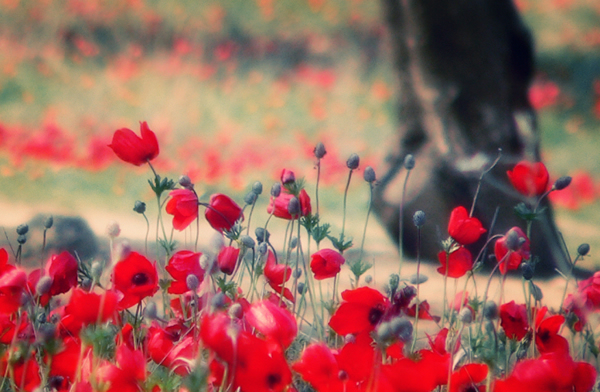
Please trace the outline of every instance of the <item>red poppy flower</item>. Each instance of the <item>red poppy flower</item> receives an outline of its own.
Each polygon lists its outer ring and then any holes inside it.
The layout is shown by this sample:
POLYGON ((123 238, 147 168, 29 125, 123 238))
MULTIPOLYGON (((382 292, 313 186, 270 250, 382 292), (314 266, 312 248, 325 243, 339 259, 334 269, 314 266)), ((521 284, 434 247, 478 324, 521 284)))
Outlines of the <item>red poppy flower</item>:
POLYGON ((486 379, 488 372, 488 366, 484 364, 467 364, 451 374, 449 392, 472 392, 476 391, 483 392, 485 391, 485 386, 477 386, 486 379))
POLYGON ((285 298, 293 302, 294 302, 294 297, 291 291, 286 287, 284 287, 285 282, 289 281, 292 273, 291 267, 283 264, 277 264, 275 256, 272 251, 269 250, 263 273, 267 281, 274 291, 279 295, 283 294, 285 298))
POLYGON ((69 301, 64 310, 64 314, 61 320, 61 327, 67 330, 70 334, 77 335, 82 327, 98 323, 103 323, 110 319, 114 320, 118 320, 117 305, 119 295, 116 292, 109 290, 101 294, 85 291, 79 288, 75 288, 71 294, 69 301))
POLYGON ((512 171, 507 171, 507 174, 510 181, 515 189, 522 194, 529 197, 541 195, 546 192, 548 186, 549 176, 548 172, 544 164, 540 162, 535 162, 521 161, 514 167, 512 171))
MULTIPOLYGON (((292 216, 288 210, 288 205, 290 201, 294 196, 284 190, 280 194, 276 199, 271 198, 269 206, 267 207, 267 211, 270 215, 272 212, 274 216, 284 219, 291 220, 292 216)), ((300 216, 305 216, 311 213, 311 204, 310 198, 307 193, 303 188, 298 195, 298 199, 300 203, 301 209, 300 216)))
POLYGON ((35 358, 35 354, 25 352, 20 355, 16 354, 17 346, 10 348, 5 352, 0 361, 0 372, 4 375, 9 375, 18 391, 33 392, 40 386, 41 382, 40 371, 38 363, 35 358), (9 357, 12 371, 8 373, 9 357))
POLYGON ((5 314, 13 314, 21 307, 22 301, 22 296, 27 286, 27 274, 19 268, 7 264, 2 267, 3 271, 0 277, 0 313, 5 314))
POLYGON ((115 357, 116 365, 112 363, 108 362, 98 367, 95 373, 100 381, 110 384, 107 392, 139 392, 142 388, 144 382, 146 378, 146 360, 141 350, 132 350, 126 345, 122 345, 117 348, 115 357))
POLYGON ((486 232, 481 223, 477 218, 470 217, 467 211, 464 207, 460 206, 452 210, 448 227, 448 231, 451 237, 457 242, 462 245, 468 245, 477 241, 482 234, 486 232))
POLYGON ((596 369, 590 364, 583 362, 574 362, 570 356, 563 353, 552 352, 543 354, 539 358, 533 359, 528 359, 517 362, 512 372, 506 379, 496 381, 493 390, 496 392, 528 392, 532 391, 541 392, 553 392, 557 391, 564 392, 592 392, 596 379, 596 369))
POLYGON ((46 267, 48 275, 52 278, 52 284, 48 293, 51 296, 65 293, 77 285, 78 262, 69 252, 65 251, 56 256, 52 256, 46 267))
POLYGON ((295 174, 294 172, 288 169, 283 169, 280 178, 282 184, 288 184, 293 183, 296 181, 295 174))
POLYGON ((500 306, 499 312, 500 314, 501 325, 504 330, 507 337, 519 341, 526 335, 529 330, 529 325, 528 320, 527 309, 525 305, 517 305, 514 300, 500 306))
POLYGON ((159 148, 156 136, 149 128, 146 122, 140 122, 140 128, 141 138, 128 128, 123 128, 116 131, 113 136, 112 142, 109 146, 121 160, 139 166, 155 158, 159 153, 159 148))
POLYGON ((198 352, 198 343, 192 334, 191 334, 180 339, 179 334, 174 334, 160 327, 154 322, 148 332, 148 353, 151 359, 156 363, 172 370, 177 374, 184 376, 188 375, 191 370, 191 365, 198 352))
POLYGON ((333 391, 343 391, 344 387, 343 383, 339 376, 340 371, 335 357, 331 350, 325 343, 314 343, 305 348, 298 362, 291 367, 301 375, 303 379, 314 387, 318 392, 333 391))
POLYGON ((231 229, 238 219, 242 218, 243 220, 242 208, 229 197, 223 194, 213 194, 210 198, 208 206, 205 211, 205 218, 214 229, 220 232, 231 229))
POLYGON ((442 385, 447 385, 450 356, 450 354, 440 355, 428 350, 419 350, 417 360, 413 358, 403 358, 390 365, 386 365, 382 366, 382 371, 391 384, 396 392, 429 392, 442 385))
POLYGON ((514 227, 509 230, 505 236, 497 240, 494 247, 494 252, 496 258, 499 264, 500 273, 505 274, 510 270, 518 269, 522 261, 530 258, 530 241, 522 230, 518 227, 514 227), (509 249, 507 242, 511 231, 516 232, 519 239, 524 239, 523 243, 518 245, 518 249, 509 249))
POLYGON ((340 335, 355 334, 362 332, 368 332, 374 330, 381 320, 390 306, 387 298, 378 291, 368 287, 361 287, 353 290, 346 290, 341 293, 343 301, 330 320, 329 325, 334 331, 340 335))
POLYGON ((473 262, 471 253, 463 246, 448 254, 444 251, 438 252, 438 259, 442 266, 436 270, 441 274, 453 278, 460 278, 473 268, 473 262))
POLYGON ((174 280, 171 283, 168 289, 168 293, 173 294, 182 294, 190 290, 187 284, 187 279, 189 275, 195 275, 199 284, 203 281, 205 271, 200 266, 200 259, 201 253, 197 253, 187 250, 183 250, 175 253, 170 259, 166 267, 165 268, 174 280))
POLYGON ((165 209, 168 214, 173 215, 173 228, 177 230, 181 231, 188 227, 198 216, 198 199, 196 193, 187 189, 178 189, 170 192, 170 196, 171 198, 166 205, 165 209))
POLYGON ((285 349, 293 342, 298 332, 297 325, 294 315, 287 310, 267 300, 257 302, 253 303, 245 313, 245 319, 249 324, 264 336, 277 342, 285 349))
POLYGON ((146 297, 154 295, 158 289, 158 278, 156 266, 143 256, 135 252, 131 252, 126 258, 120 261, 115 265, 112 276, 112 281, 116 290, 124 295, 118 303, 119 309, 125 309, 137 304, 146 297))
POLYGON ((228 246, 221 249, 217 257, 217 263, 219 267, 220 271, 228 275, 233 274, 237 265, 240 249, 232 246, 228 246))
MULTIPOLYGON (((430 304, 425 300, 418 303, 419 319, 426 320, 432 320, 438 322, 441 317, 432 315, 430 309, 430 304)), ((417 312, 417 305, 416 303, 406 310, 406 316, 415 317, 417 312)))
POLYGON ((77 367, 80 362, 80 358, 86 355, 91 348, 89 347, 82 351, 81 348, 81 342, 79 338, 69 337, 65 337, 62 341, 62 346, 58 352, 52 356, 52 360, 50 363, 50 371, 49 375, 52 377, 61 377, 61 386, 60 390, 69 390, 70 385, 75 379, 77 367))
POLYGON ((340 370, 353 382, 359 384, 369 381, 376 372, 376 366, 381 360, 381 354, 379 350, 375 350, 373 338, 367 333, 361 333, 348 340, 340 350, 336 357, 340 370))
POLYGON ((310 265, 311 269, 314 274, 315 279, 321 280, 334 277, 341 271, 341 265, 345 263, 344 257, 337 251, 329 249, 323 249, 311 255, 311 261, 310 265))
POLYGON ((545 318, 548 308, 544 307, 537 311, 535 323, 536 327, 536 332, 535 336, 536 346, 540 353, 555 352, 561 352, 568 355, 569 349, 569 345, 567 340, 563 336, 559 335, 559 331, 565 320, 565 317, 561 315, 556 315, 545 318))

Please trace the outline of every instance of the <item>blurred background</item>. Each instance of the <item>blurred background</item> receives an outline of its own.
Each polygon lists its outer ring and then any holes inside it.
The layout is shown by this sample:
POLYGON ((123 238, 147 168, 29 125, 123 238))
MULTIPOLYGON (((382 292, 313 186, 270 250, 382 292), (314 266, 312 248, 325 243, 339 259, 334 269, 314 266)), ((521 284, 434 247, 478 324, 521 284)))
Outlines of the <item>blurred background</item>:
MULTIPOLYGON (((295 170, 298 177, 305 177, 313 193, 316 174, 312 152, 315 144, 323 141, 328 152, 322 166, 323 207, 332 209, 331 220, 340 220, 341 196, 347 176, 346 159, 354 151, 361 156, 361 168, 381 166, 397 122, 395 111, 397 92, 390 43, 378 0, 214 0, 166 2, 155 0, 0 0, 0 226, 10 227, 26 221, 38 212, 84 216, 95 231, 102 231, 111 217, 146 225, 132 210, 135 199, 153 203, 153 195, 145 179, 152 177, 148 167, 137 168, 118 160, 108 147, 114 130, 125 127, 139 132, 139 121, 146 121, 158 137, 161 151, 154 164, 161 175, 176 178, 186 173, 205 197, 216 191, 228 193, 240 202, 254 181, 263 181, 266 193, 284 167, 295 170)), ((600 4, 595 0, 517 0, 517 5, 534 34, 537 54, 537 76, 529 95, 539 115, 543 157, 554 179, 562 175, 573 175, 573 185, 553 197, 560 227, 573 250, 581 241, 600 246, 600 83, 600 4)), ((362 182, 361 173, 351 187, 350 212, 362 223, 355 229, 360 234, 368 200, 368 187, 362 182)), ((128 236, 143 236, 146 231, 132 223, 128 236)), ((375 229, 373 236, 384 236, 382 229, 375 229)))

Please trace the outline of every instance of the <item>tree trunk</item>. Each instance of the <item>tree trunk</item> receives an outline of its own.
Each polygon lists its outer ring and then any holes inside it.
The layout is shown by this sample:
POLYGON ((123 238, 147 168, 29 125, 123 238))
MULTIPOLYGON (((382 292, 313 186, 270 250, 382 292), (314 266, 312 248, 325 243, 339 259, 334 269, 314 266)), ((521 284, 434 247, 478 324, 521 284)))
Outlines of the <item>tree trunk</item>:
MULTIPOLYGON (((385 174, 380 180, 374 208, 390 233, 398 242, 400 230, 400 204, 406 171, 402 166, 406 154, 413 154, 417 163, 409 177, 402 220, 404 252, 409 256, 416 256, 416 229, 412 221, 414 211, 425 211, 427 221, 421 232, 421 256, 434 260, 441 249, 440 241, 448 237, 447 226, 451 210, 458 206, 471 207, 481 173, 492 165, 501 150, 501 157, 495 168, 484 177, 473 214, 494 234, 503 234, 513 226, 525 227, 525 222, 514 214, 513 209, 520 202, 533 203, 515 191, 508 181, 506 172, 520 160, 539 161, 539 142, 534 113, 528 101, 527 92, 533 73, 533 40, 510 0, 383 0, 393 43, 400 90, 398 139, 389 155, 385 174), (497 219, 491 228, 497 208, 497 219)), ((569 270, 549 207, 531 229, 532 255, 540 257, 536 274, 551 274, 557 269, 569 270)), ((471 250, 478 251, 486 241, 483 237, 471 250)))

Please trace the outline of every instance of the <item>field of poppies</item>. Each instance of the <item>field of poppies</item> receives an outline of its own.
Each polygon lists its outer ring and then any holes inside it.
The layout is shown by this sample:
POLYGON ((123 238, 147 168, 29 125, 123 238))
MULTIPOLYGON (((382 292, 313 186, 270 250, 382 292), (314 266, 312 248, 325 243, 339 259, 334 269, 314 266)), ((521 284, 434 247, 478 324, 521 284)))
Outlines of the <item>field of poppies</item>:
MULTIPOLYGON (((15 243, 0 251, 1 391, 257 391, 464 391, 596 391, 599 344, 596 335, 600 302, 599 274, 575 283, 566 270, 561 302, 548 304, 536 282, 535 257, 530 251, 530 232, 541 198, 569 189, 573 178, 566 176, 552 182, 544 164, 522 161, 506 174, 517 191, 530 198, 517 209, 523 213, 523 227, 514 227, 504 234, 491 235, 465 206, 456 207, 449 216, 448 235, 439 252, 438 278, 443 284, 441 308, 431 306, 419 291, 426 278, 418 268, 410 278, 392 273, 382 287, 375 286, 370 263, 364 252, 364 238, 350 238, 345 231, 346 209, 340 231, 320 219, 318 191, 311 196, 295 172, 284 168, 269 191, 256 181, 240 203, 223 193, 214 193, 205 202, 187 175, 176 180, 161 176, 152 163, 160 153, 159 140, 146 121, 141 123, 139 135, 126 127, 115 130, 109 147, 119 160, 147 169, 149 186, 160 208, 156 217, 146 216, 146 203, 136 200, 133 209, 147 221, 145 249, 137 251, 120 238, 120 228, 116 223, 106 228, 110 243, 109 260, 82 260, 67 252, 46 255, 45 241, 40 252, 40 269, 26 270, 20 265, 30 232, 28 225, 17 226, 15 243), (473 254, 464 247, 487 235, 486 246, 494 253, 493 267, 484 287, 476 284, 475 274, 489 258, 473 254), (508 273, 517 273, 522 281, 523 299, 508 301, 503 291, 508 273), (217 236, 210 250, 202 253, 197 250, 200 225, 209 225, 217 236), (351 273, 350 287, 341 290, 342 271, 351 273), (186 244, 173 241, 173 232, 186 232, 186 244), (259 197, 269 199, 267 209, 256 208, 259 197), (273 230, 274 221, 285 222, 286 230, 273 230), (277 249, 273 244, 283 239, 284 246, 277 249), (148 242, 151 227, 156 240, 148 242), (359 250, 349 258, 349 249, 359 250)), ((345 164, 347 183, 342 199, 346 208, 347 189, 362 162, 358 155, 351 154, 345 164)), ((317 190, 321 176, 321 161, 328 153, 325 144, 315 144, 312 159, 317 169, 317 190)), ((377 180, 375 169, 367 165, 358 181, 371 191, 377 180)), ((589 254, 590 246, 582 243, 573 253, 572 267, 589 254)), ((413 220, 418 229, 426 223, 426 213, 417 210, 413 220)), ((54 228, 52 216, 44 221, 44 236, 54 228)), ((415 165, 411 155, 404 162, 407 172, 415 165)), ((364 225, 368 229, 369 207, 364 225)))

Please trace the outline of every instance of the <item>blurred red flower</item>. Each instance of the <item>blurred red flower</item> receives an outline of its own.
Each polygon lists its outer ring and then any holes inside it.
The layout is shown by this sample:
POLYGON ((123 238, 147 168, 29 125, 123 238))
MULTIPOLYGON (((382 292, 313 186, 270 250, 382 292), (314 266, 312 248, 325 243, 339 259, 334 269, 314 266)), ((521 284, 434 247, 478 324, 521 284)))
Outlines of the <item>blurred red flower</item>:
POLYGON ((356 289, 343 291, 341 295, 343 300, 339 307, 329 321, 329 326, 339 335, 355 334, 363 332, 369 332, 375 329, 382 320, 390 306, 389 301, 382 293, 369 287, 360 287, 356 289))
POLYGON ((481 222, 476 218, 470 217, 465 207, 459 206, 452 210, 448 227, 449 235, 457 242, 462 245, 468 245, 477 241, 486 230, 482 226, 481 222))
POLYGON ((569 343, 563 336, 559 335, 559 331, 565 320, 564 315, 555 315, 545 318, 548 308, 544 307, 536 311, 537 313, 535 323, 536 327, 535 342, 540 353, 555 352, 561 352, 568 355, 569 351, 569 343))
POLYGON ((103 323, 110 319, 118 321, 117 304, 119 296, 115 291, 108 290, 100 294, 85 291, 80 288, 75 288, 71 294, 68 305, 66 305, 60 326, 73 335, 77 335, 82 327, 98 323, 103 323))
POLYGON ((216 230, 220 232, 231 229, 238 219, 242 218, 243 220, 242 208, 229 197, 223 194, 213 194, 210 198, 208 206, 205 211, 205 217, 209 224, 216 230))
POLYGON ((5 249, 0 249, 0 313, 9 315, 14 313, 21 307, 23 295, 27 286, 27 275, 25 271, 12 265, 8 264, 8 254, 5 249))
POLYGON ((165 209, 168 214, 173 215, 173 229, 181 231, 188 227, 198 216, 198 199, 196 193, 191 190, 185 189, 177 189, 170 192, 169 194, 171 198, 166 205, 165 209))
POLYGON ((15 345, 6 350, 0 361, 0 373, 9 376, 16 387, 17 387, 17 391, 34 392, 40 386, 41 380, 39 366, 33 352, 29 353, 25 352, 19 354, 15 351, 19 349, 15 345), (11 372, 8 371, 9 365, 10 364, 11 372))
POLYGON ((314 343, 305 348, 299 360, 292 366, 293 370, 299 373, 305 381, 312 385, 317 392, 324 392, 328 391, 339 392, 346 390, 343 380, 339 377, 340 370, 333 352, 326 344, 321 343, 314 343))
POLYGON ((527 309, 525 304, 517 305, 514 300, 500 306, 499 310, 501 325, 504 330, 507 337, 519 341, 526 335, 529 330, 529 325, 528 320, 527 309))
POLYGON ((252 303, 249 309, 244 313, 246 321, 262 335, 269 339, 271 339, 280 344, 283 349, 287 349, 296 337, 298 330, 296 320, 293 314, 289 311, 268 300, 261 301, 252 303))
POLYGON ((131 252, 126 258, 120 261, 115 265, 112 276, 112 280, 115 290, 123 294, 118 304, 120 309, 125 309, 137 304, 146 297, 154 295, 159 288, 156 266, 143 256, 135 252, 131 252))
POLYGON ((459 369, 451 374, 449 392, 473 392, 477 391, 481 392, 485 391, 485 385, 478 386, 476 385, 481 383, 486 379, 488 372, 488 366, 484 364, 476 364, 472 363, 463 366, 459 369))
POLYGON ((142 388, 143 384, 146 379, 146 360, 141 350, 132 350, 126 345, 121 345, 117 348, 115 357, 116 365, 110 362, 106 362, 100 366, 95 371, 98 379, 109 384, 109 388, 104 392, 139 392, 142 388))
POLYGON ((52 256, 46 267, 48 275, 52 278, 52 284, 48 295, 53 296, 65 293, 77 285, 78 261, 67 251, 63 251, 61 254, 52 256))
POLYGON ((289 288, 284 287, 284 283, 288 281, 292 274, 292 268, 284 264, 277 264, 275 254, 269 249, 263 272, 266 279, 269 284, 278 295, 282 294, 287 299, 293 302, 295 298, 289 288))
POLYGON ((532 106, 535 110, 539 110, 549 106, 555 105, 560 94, 560 89, 554 82, 550 81, 545 81, 541 80, 537 81, 530 87, 528 95, 532 106))
POLYGON ((198 284, 203 281, 205 272, 200 265, 200 258, 202 254, 186 250, 182 250, 175 253, 170 259, 165 268, 174 280, 171 283, 168 289, 168 293, 173 294, 182 294, 190 290, 187 283, 188 276, 193 275, 198 279, 198 284))
POLYGON ((232 246, 222 247, 217 257, 217 263, 219 267, 220 271, 228 275, 232 275, 236 268, 239 255, 240 249, 232 246))
MULTIPOLYGON (((274 216, 284 219, 291 220, 293 216, 288 212, 288 207, 290 200, 295 196, 283 190, 279 196, 274 199, 271 197, 270 203, 267 208, 267 211, 270 215, 272 212, 274 216)), ((310 198, 307 193, 303 188, 298 195, 298 199, 300 203, 301 209, 300 216, 305 216, 311 213, 311 204, 310 198)))
POLYGON ((518 268, 523 260, 528 260, 530 257, 530 241, 522 230, 518 227, 513 227, 508 231, 506 235, 496 241, 494 248, 494 252, 498 263, 500 263, 499 268, 501 273, 505 274, 510 270, 514 270, 518 268), (515 242, 512 244, 509 242, 515 242), (510 249, 511 246, 514 249, 510 249))
POLYGON ((197 354, 199 346, 197 341, 192 334, 182 337, 177 333, 173 333, 166 329, 162 328, 154 321, 148 332, 148 354, 153 361, 172 370, 177 374, 184 376, 190 373, 193 361, 197 354))
POLYGON ((155 134, 149 128, 146 121, 140 123, 140 128, 141 138, 135 134, 132 130, 125 128, 118 129, 113 136, 112 142, 109 146, 121 160, 139 166, 157 157, 159 153, 159 145, 155 134))
POLYGON ((549 174, 544 164, 540 162, 536 162, 520 161, 511 171, 507 171, 507 174, 510 181, 515 189, 522 194, 529 197, 542 195, 548 189, 549 174))
POLYGON ((438 254, 438 259, 442 266, 436 270, 441 274, 453 278, 460 278, 473 268, 473 262, 471 252, 462 246, 448 254, 444 251, 440 251, 438 254))
POLYGON ((337 251, 330 249, 322 249, 313 254, 312 253, 310 267, 316 280, 321 280, 334 277, 341 271, 341 265, 345 263, 344 257, 337 251))

